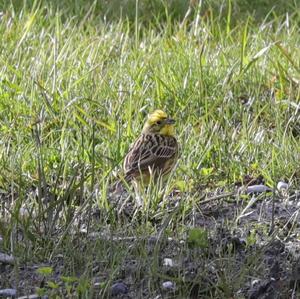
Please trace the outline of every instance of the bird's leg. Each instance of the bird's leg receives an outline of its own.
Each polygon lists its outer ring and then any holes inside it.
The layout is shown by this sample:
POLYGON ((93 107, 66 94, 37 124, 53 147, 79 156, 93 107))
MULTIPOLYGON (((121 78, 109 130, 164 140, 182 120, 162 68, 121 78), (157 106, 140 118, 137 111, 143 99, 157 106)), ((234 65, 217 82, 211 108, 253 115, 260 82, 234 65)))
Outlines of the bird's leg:
POLYGON ((143 206, 143 201, 141 197, 141 188, 140 184, 136 181, 134 179, 133 184, 134 189, 135 193, 135 197, 136 203, 137 208, 139 208, 143 206))

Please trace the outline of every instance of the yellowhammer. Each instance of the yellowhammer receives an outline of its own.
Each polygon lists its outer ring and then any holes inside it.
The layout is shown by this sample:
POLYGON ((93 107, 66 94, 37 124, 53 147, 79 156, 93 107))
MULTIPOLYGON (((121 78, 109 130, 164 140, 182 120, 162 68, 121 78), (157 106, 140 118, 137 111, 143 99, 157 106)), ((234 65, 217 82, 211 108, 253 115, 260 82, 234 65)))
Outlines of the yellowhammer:
POLYGON ((178 144, 176 139, 174 136, 174 129, 175 119, 169 118, 167 114, 161 110, 156 110, 151 114, 149 116, 145 123, 141 134, 130 149, 124 160, 123 166, 125 174, 125 180, 128 182, 133 182, 144 185, 148 185, 151 177, 155 180, 154 181, 160 178, 165 178, 173 168, 177 160, 178 154, 178 144))

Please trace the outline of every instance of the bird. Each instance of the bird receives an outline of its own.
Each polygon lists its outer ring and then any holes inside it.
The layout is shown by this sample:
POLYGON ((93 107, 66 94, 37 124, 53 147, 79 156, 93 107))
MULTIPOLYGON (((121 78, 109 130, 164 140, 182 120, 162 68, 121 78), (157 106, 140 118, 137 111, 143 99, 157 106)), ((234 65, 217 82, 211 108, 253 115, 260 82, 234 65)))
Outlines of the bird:
POLYGON ((165 180, 173 169, 178 159, 179 146, 174 133, 175 120, 171 118, 163 110, 155 110, 153 113, 149 114, 140 135, 130 148, 124 159, 123 165, 124 175, 124 180, 128 183, 132 183, 135 187, 140 186, 147 186, 151 181, 156 182, 160 179, 165 180))

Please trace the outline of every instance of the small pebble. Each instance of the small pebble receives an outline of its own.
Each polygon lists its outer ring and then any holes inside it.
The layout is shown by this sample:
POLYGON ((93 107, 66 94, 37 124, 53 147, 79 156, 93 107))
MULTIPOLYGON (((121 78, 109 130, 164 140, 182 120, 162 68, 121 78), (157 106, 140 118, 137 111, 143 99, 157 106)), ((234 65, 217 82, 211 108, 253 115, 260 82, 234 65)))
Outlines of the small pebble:
POLYGON ((16 289, 1 289, 0 292, 0 297, 15 297, 17 292, 16 293, 16 289))
POLYGON ((12 255, 8 255, 4 253, 1 253, 0 251, 0 262, 6 264, 13 264, 15 259, 14 258, 12 255))
POLYGON ((170 291, 174 291, 175 289, 175 284, 171 281, 166 281, 162 283, 163 290, 164 289, 170 291))
POLYGON ((59 254, 55 255, 55 258, 58 259, 63 259, 64 257, 64 255, 62 254, 59 254))
POLYGON ((260 284, 260 280, 258 279, 256 279, 252 281, 251 285, 252 287, 258 284, 259 282, 260 284))
POLYGON ((272 191, 272 189, 264 185, 253 185, 248 187, 247 186, 246 192, 249 193, 260 193, 270 191, 272 191))
POLYGON ((287 183, 280 181, 279 181, 277 185, 277 189, 280 190, 284 190, 288 189, 289 185, 287 183))
POLYGON ((169 267, 173 267, 174 265, 174 263, 172 259, 170 258, 164 258, 163 263, 164 266, 169 267))
POLYGON ((81 227, 80 229, 80 233, 85 234, 87 233, 87 228, 85 227, 81 227))
POLYGON ((42 298, 37 294, 33 294, 31 295, 27 296, 23 296, 16 298, 19 299, 37 299, 42 298))
POLYGON ((118 282, 114 284, 111 287, 111 292, 112 296, 117 296, 119 295, 128 293, 128 289, 127 285, 122 282, 118 282))
POLYGON ((101 287, 101 283, 99 282, 95 282, 94 285, 95 288, 100 288, 101 287))

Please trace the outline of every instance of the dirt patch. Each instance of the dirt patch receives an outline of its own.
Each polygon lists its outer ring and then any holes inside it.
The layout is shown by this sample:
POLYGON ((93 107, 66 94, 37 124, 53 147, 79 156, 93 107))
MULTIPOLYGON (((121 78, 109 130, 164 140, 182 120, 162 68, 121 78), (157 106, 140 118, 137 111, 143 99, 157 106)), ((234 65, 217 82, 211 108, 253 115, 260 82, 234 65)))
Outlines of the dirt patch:
MULTIPOLYGON (((28 260, 16 255, 17 262, 11 265, 0 263, 0 289, 9 288, 16 289, 18 296, 36 294, 50 297, 56 295, 68 297, 79 297, 85 294, 92 298, 228 298, 297 298, 299 294, 300 262, 299 257, 299 199, 295 195, 291 200, 273 199, 272 194, 254 194, 239 198, 232 196, 206 202, 196 201, 184 212, 184 194, 176 192, 170 196, 167 206, 158 205, 156 211, 146 216, 138 213, 132 214, 134 207, 132 200, 128 200, 128 206, 123 206, 124 211, 120 213, 119 206, 112 206, 110 217, 107 210, 90 208, 81 212, 72 224, 68 234, 63 235, 61 229, 53 229, 52 258, 37 262, 38 258, 34 256, 28 260), (191 230, 196 229, 199 236, 204 236, 202 241, 189 242, 191 230), (51 268, 51 272, 46 275, 38 269, 51 268)), ((19 241, 26 242, 23 234, 19 241)))

